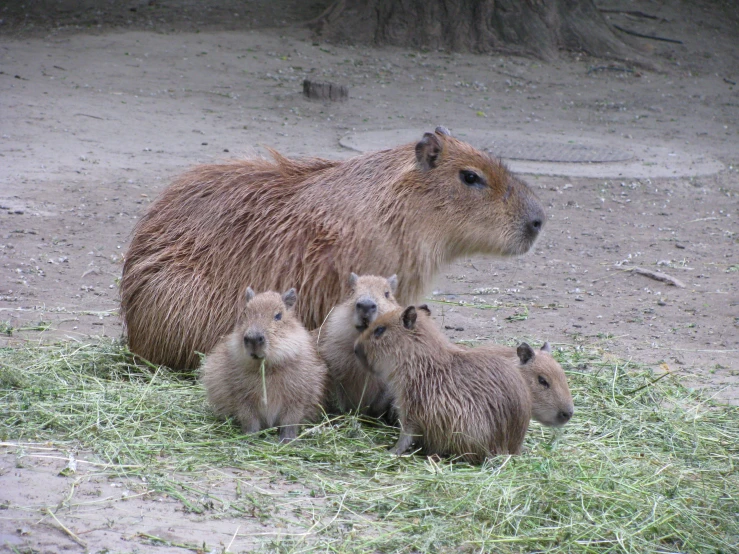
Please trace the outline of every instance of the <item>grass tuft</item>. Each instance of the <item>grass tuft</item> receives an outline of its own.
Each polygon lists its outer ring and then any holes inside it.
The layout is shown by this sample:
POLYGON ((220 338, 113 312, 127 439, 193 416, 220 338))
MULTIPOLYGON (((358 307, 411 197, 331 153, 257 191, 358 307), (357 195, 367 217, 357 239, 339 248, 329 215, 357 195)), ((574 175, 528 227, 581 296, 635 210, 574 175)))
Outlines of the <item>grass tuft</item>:
POLYGON ((352 416, 328 418, 305 430, 298 441, 281 446, 273 433, 245 437, 236 425, 216 419, 205 405, 204 389, 190 379, 161 367, 139 366, 125 347, 110 343, 84 345, 66 343, 42 347, 0 349, 0 438, 4 441, 49 441, 60 448, 92 450, 110 474, 139 478, 149 488, 178 499, 184 509, 211 517, 249 515, 270 524, 282 521, 295 533, 263 537, 260 548, 272 551, 312 550, 350 552, 489 552, 571 551, 586 552, 735 552, 739 547, 739 408, 719 405, 684 387, 671 374, 656 375, 648 368, 619 360, 603 360, 596 352, 568 349, 554 353, 568 374, 577 410, 571 424, 556 434, 532 422, 523 456, 493 458, 481 466, 420 456, 393 457, 385 451, 396 440, 397 430, 352 416), (265 482, 278 485, 279 494, 262 486, 265 482), (225 488, 233 492, 227 498, 214 492, 225 488))

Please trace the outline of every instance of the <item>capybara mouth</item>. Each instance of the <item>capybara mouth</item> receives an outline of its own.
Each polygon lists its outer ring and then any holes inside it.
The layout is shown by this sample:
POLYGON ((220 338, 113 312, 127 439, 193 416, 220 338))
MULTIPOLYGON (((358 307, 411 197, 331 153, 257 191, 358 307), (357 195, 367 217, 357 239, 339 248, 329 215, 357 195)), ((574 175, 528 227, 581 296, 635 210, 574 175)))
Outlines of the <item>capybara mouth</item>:
POLYGON ((263 359, 265 355, 256 353, 251 353, 250 356, 254 359, 263 359))
POLYGON ((363 324, 359 325, 355 325, 355 328, 359 331, 361 332, 367 329, 368 325, 369 324, 363 324))

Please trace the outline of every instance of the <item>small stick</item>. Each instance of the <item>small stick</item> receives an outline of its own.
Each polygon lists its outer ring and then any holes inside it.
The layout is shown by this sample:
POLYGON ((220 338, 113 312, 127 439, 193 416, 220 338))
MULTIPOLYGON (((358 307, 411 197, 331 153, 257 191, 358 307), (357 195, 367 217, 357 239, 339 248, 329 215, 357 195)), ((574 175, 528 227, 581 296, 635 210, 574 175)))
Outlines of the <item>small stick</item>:
POLYGON ((235 539, 238 534, 238 532, 240 529, 241 525, 239 525, 236 530, 229 544, 226 548, 224 552, 226 552, 226 553, 230 551, 230 548, 233 543, 235 539))
POLYGON ((680 288, 684 288, 687 286, 679 280, 664 273, 657 272, 639 267, 632 267, 634 268, 625 269, 624 271, 636 273, 650 278, 659 281, 667 283, 680 288))
POLYGON ((84 548, 88 548, 86 542, 81 539, 64 525, 55 515, 49 508, 46 508, 46 512, 53 517, 53 518, 62 529, 77 543, 84 548))
POLYGON ((667 42, 679 44, 683 44, 683 42, 679 40, 661 37, 656 36, 652 35, 647 35, 628 30, 621 27, 617 25, 613 25, 614 28, 627 34, 635 36, 642 38, 667 42))
POLYGON ((646 18, 655 20, 660 19, 658 16, 651 15, 640 11, 633 10, 629 10, 607 9, 599 8, 599 11, 606 13, 619 13, 631 15, 633 16, 646 18))
POLYGON ((263 390, 263 402, 265 406, 268 404, 267 393, 266 383, 265 368, 265 364, 266 360, 262 359, 261 365, 260 368, 262 380, 263 390))
POLYGON ((318 330, 316 344, 319 344, 321 331, 323 326, 331 314, 335 306, 331 308, 331 309, 324 319, 321 325, 318 330))

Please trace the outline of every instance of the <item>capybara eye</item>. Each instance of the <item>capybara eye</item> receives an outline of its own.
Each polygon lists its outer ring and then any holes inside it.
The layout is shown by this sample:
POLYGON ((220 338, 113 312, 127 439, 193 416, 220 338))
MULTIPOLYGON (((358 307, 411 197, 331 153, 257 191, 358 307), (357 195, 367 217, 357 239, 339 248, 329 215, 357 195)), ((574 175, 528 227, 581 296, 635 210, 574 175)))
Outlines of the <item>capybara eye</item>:
POLYGON ((282 319, 282 312, 278 312, 274 317, 274 319, 278 321, 282 319))
POLYGON ((377 339, 379 337, 385 332, 386 328, 387 327, 382 326, 378 326, 374 331, 374 335, 377 339))
POLYGON ((550 386, 547 380, 542 376, 538 376, 538 382, 543 386, 546 388, 549 388, 550 386))
POLYGON ((390 294, 390 293, 391 292, 387 291, 384 293, 385 297, 385 298, 389 298, 390 294))
POLYGON ((467 170, 461 170, 460 173, 460 177, 465 184, 469 186, 483 186, 484 182, 477 173, 467 170))

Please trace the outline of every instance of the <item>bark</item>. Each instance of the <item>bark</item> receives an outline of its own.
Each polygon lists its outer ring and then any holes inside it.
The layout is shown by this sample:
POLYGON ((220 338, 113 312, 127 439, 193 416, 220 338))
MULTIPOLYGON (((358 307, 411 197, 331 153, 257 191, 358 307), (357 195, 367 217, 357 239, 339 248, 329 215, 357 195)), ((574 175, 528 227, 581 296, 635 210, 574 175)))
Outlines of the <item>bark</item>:
POLYGON ((498 52, 539 57, 543 59, 556 59, 560 50, 583 52, 596 57, 623 59, 638 59, 639 55, 616 36, 591 0, 337 0, 318 18, 311 23, 318 34, 326 40, 361 44, 388 45, 419 49, 459 51, 482 53, 498 52))

